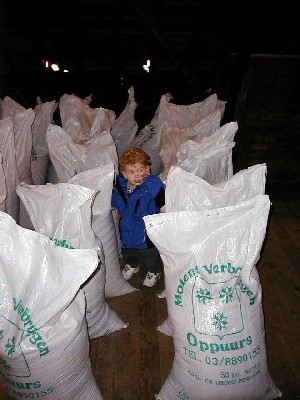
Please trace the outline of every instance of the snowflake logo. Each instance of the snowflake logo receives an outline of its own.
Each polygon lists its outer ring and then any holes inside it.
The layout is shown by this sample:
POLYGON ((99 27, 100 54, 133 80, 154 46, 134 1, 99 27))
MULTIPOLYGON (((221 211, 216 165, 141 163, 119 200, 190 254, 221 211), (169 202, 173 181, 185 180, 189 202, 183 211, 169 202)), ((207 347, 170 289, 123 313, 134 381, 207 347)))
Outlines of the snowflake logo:
POLYGON ((3 337, 3 332, 5 331, 1 330, 0 331, 0 339, 4 338, 3 337))
POLYGON ((224 313, 218 313, 214 315, 212 319, 213 322, 212 323, 215 327, 221 331, 224 327, 225 329, 227 324, 228 324, 227 319, 223 314, 224 313))
POLYGON ((2 365, 6 370, 10 370, 10 368, 11 368, 9 364, 8 365, 5 359, 4 361, 4 359, 0 357, 0 366, 2 365))
POLYGON ((5 351, 7 352, 8 356, 12 356, 15 351, 15 338, 13 335, 12 339, 8 339, 8 341, 6 345, 5 346, 5 351))
POLYGON ((199 300, 199 302, 203 302, 201 303, 205 304, 211 300, 212 300, 212 297, 210 292, 206 289, 201 289, 201 287, 199 291, 198 289, 197 292, 196 296, 199 300))
POLYGON ((184 390, 182 390, 178 393, 177 397, 181 400, 189 400, 189 398, 187 394, 184 390))
POLYGON ((219 293, 219 297, 223 303, 227 303, 231 302, 233 297, 232 288, 230 287, 225 287, 227 288, 223 288, 219 293))

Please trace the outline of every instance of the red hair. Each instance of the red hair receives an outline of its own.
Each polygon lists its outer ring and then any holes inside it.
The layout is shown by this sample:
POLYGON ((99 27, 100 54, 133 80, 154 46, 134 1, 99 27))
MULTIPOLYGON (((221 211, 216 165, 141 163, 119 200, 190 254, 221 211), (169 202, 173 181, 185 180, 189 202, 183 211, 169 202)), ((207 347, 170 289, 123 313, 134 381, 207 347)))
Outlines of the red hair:
POLYGON ((124 151, 120 158, 120 167, 122 171, 126 165, 133 165, 138 162, 139 162, 145 166, 150 166, 150 156, 143 149, 136 147, 131 147, 124 151))

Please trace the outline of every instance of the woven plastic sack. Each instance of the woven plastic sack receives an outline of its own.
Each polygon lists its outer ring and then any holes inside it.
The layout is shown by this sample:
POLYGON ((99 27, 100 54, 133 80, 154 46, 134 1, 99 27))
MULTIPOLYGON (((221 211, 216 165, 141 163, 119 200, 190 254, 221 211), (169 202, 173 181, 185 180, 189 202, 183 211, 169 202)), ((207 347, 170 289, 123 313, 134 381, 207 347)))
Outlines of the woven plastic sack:
POLYGON ((219 100, 216 94, 212 94, 202 101, 186 105, 179 105, 165 100, 168 100, 164 97, 161 98, 159 113, 159 124, 161 129, 164 123, 173 128, 184 129, 189 129, 194 127, 202 120, 209 115, 213 113, 217 110, 221 110, 221 119, 223 115, 225 110, 225 102, 219 100))
MULTIPOLYGON (((13 122, 13 126, 15 146, 16 158, 18 174, 19 178, 19 182, 23 182, 27 184, 33 184, 33 181, 31 169, 31 161, 32 139, 32 133, 31 128, 34 118, 34 111, 30 108, 16 115, 12 118, 13 122)), ((19 225, 25 228, 33 229, 31 221, 24 204, 20 201, 20 206, 19 225)))
POLYGON ((50 124, 47 131, 46 135, 50 158, 60 182, 66 182, 74 176, 81 172, 98 167, 99 165, 114 164, 116 172, 118 169, 118 158, 115 144, 110 133, 106 132, 102 132, 101 134, 95 134, 89 141, 81 143, 75 143, 72 139, 62 128, 57 125, 50 124))
POLYGON ((0 154, 0 211, 5 212, 6 212, 6 204, 7 190, 6 185, 5 176, 3 168, 3 157, 1 153, 0 154))
POLYGON ((90 107, 91 100, 91 96, 85 97, 87 98, 82 98, 74 94, 64 94, 60 97, 59 104, 60 119, 63 128, 65 128, 66 124, 68 120, 71 116, 77 116, 80 114, 84 116, 82 119, 84 121, 84 125, 82 125, 82 130, 87 132, 87 136, 88 135, 91 127, 95 118, 96 113, 97 115, 97 110, 90 107))
POLYGON ((12 118, 16 115, 25 111, 26 110, 25 107, 20 104, 14 100, 10 97, 9 96, 5 96, 1 103, 2 113, 2 119, 4 119, 8 117, 12 118))
MULTIPOLYGON (((87 248, 99 251, 99 245, 91 226, 91 208, 95 195, 95 191, 85 187, 77 185, 65 183, 55 185, 51 184, 45 185, 19 185, 17 192, 24 203, 31 217, 35 230, 50 238, 59 246, 75 248, 87 248)), ((90 338, 102 336, 111 333, 127 326, 107 304, 104 299, 105 272, 100 264, 97 269, 86 283, 82 287, 86 297, 86 316, 90 338)), ((102 260, 105 257, 101 255, 102 260)))
POLYGON ((7 117, 0 121, 0 152, 3 158, 2 163, 5 177, 7 193, 6 202, 6 212, 11 216, 12 216, 17 223, 19 222, 20 210, 20 199, 16 193, 16 189, 19 183, 16 155, 14 137, 13 126, 13 122, 11 117, 7 117))
POLYGON ((133 146, 141 148, 149 154, 151 163, 151 174, 159 175, 162 171, 162 162, 160 154, 161 136, 161 129, 159 129, 159 122, 161 111, 162 104, 168 103, 171 100, 172 96, 169 92, 161 96, 159 104, 149 124, 146 125, 143 129, 138 132, 134 141, 133 146))
POLYGON ((93 376, 89 354, 89 341, 85 316, 85 297, 80 287, 89 277, 98 266, 98 257, 96 251, 88 249, 69 249, 56 246, 53 241, 41 234, 18 226, 8 214, 0 212, 0 240, 2 244, 0 251, 0 284, 1 296, 4 301, 0 301, 0 330, 1 334, 0 347, 0 372, 5 382, 7 391, 12 399, 39 398, 73 400, 103 400, 93 376))
POLYGON ((194 141, 199 143, 199 147, 200 146, 208 145, 210 143, 212 144, 231 143, 234 141, 235 136, 238 129, 238 124, 235 120, 235 122, 230 122, 225 124, 219 128, 210 135, 206 135, 201 137, 197 136, 193 139, 194 141))
POLYGON ((132 85, 128 90, 128 100, 125 108, 119 116, 114 122, 111 129, 111 134, 115 142, 119 158, 125 150, 133 145, 137 131, 138 131, 138 125, 135 119, 135 111, 138 105, 135 100, 134 93, 134 89, 132 85))
MULTIPOLYGON (((168 183, 166 187, 165 198, 165 212, 180 211, 195 211, 210 210, 224 207, 233 206, 256 197, 254 196, 265 194, 265 188, 267 169, 265 164, 258 164, 240 171, 234 175, 229 180, 217 185, 211 185, 204 180, 183 170, 179 167, 172 167, 168 176, 168 183)), ((172 328, 168 318, 158 328, 159 331, 167 335, 172 335, 172 328)))
POLYGON ((70 179, 69 183, 80 185, 97 191, 96 197, 92 206, 92 227, 95 234, 100 241, 102 245, 105 259, 104 263, 105 273, 105 298, 114 297, 130 293, 136 290, 123 276, 121 272, 119 258, 119 247, 117 225, 114 220, 114 212, 111 208, 111 195, 115 173, 113 164, 107 164, 81 173, 70 179))
POLYGON ((233 174, 232 150, 236 143, 219 143, 209 142, 202 145, 190 140, 188 140, 181 145, 180 152, 185 154, 185 159, 181 156, 177 157, 181 160, 177 163, 181 168, 190 173, 202 178, 212 185, 221 183, 231 178, 233 174))
POLYGON ((84 99, 77 96, 64 94, 60 99, 59 106, 62 127, 75 143, 83 143, 89 140, 95 134, 105 131, 109 132, 116 117, 114 111, 100 107, 101 108, 90 108, 91 96, 84 99))
POLYGON ((138 132, 134 141, 133 145, 137 147, 142 147, 146 141, 152 137, 155 133, 156 132, 158 123, 160 108, 163 102, 168 102, 173 98, 171 94, 169 93, 165 93, 167 94, 162 95, 159 103, 152 118, 151 119, 150 123, 145 126, 138 132))
POLYGON ((228 180, 213 186, 198 176, 191 174, 179 167, 172 167, 168 176, 165 197, 165 212, 178 211, 201 211, 207 209, 221 208, 236 205, 252 198, 260 194, 265 194, 265 189, 267 170, 266 163, 255 165, 239 171, 228 180))
POLYGON ((201 211, 183 211, 164 213, 144 217, 148 236, 159 250, 164 266, 166 295, 169 317, 172 323, 175 354, 172 369, 155 399, 161 400, 179 399, 192 400, 258 400, 273 399, 282 395, 271 379, 268 369, 262 302, 262 289, 256 265, 259 259, 265 236, 270 206, 269 196, 259 195, 254 198, 235 206, 201 211))
POLYGON ((161 178, 165 179, 171 166, 176 165, 178 161, 177 157, 177 153, 184 142, 188 140, 193 140, 199 143, 203 138, 211 135, 220 128, 221 116, 221 110, 216 110, 199 121, 194 127, 190 127, 183 129, 173 128, 167 124, 162 127, 160 156, 161 156, 163 167, 161 178))
POLYGON ((230 122, 220 127, 209 135, 198 135, 188 142, 181 145, 177 153, 177 165, 184 163, 186 159, 195 159, 210 148, 212 148, 216 145, 225 145, 229 143, 233 143, 238 127, 237 122, 230 122))
POLYGON ((34 109, 35 117, 32 126, 32 139, 31 162, 31 170, 32 174, 33 184, 38 185, 45 184, 47 179, 47 175, 49 160, 49 153, 46 138, 46 132, 50 123, 53 123, 53 114, 57 108, 58 104, 55 100, 43 103, 39 103, 34 109))
POLYGON ((171 96, 169 95, 162 95, 158 109, 158 117, 156 122, 152 124, 152 132, 140 147, 141 147, 150 155, 151 163, 151 172, 157 175, 161 174, 163 170, 163 164, 161 154, 161 150, 163 145, 162 136, 166 126, 172 129, 187 130, 195 131, 190 134, 197 133, 195 127, 198 126, 200 136, 201 129, 198 124, 210 115, 213 115, 216 110, 220 111, 219 121, 224 112, 225 103, 217 99, 217 95, 213 94, 203 101, 187 105, 178 105, 170 102, 171 96))

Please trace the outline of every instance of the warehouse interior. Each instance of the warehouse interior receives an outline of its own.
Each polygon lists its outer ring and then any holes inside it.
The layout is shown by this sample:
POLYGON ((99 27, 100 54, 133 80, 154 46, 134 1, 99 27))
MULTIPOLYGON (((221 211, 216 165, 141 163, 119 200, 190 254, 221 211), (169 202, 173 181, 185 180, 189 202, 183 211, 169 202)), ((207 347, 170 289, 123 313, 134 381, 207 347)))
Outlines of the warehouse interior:
MULTIPOLYGON (((0 0, 0 100, 9 97, 27 109, 34 109, 38 102, 58 101, 66 94, 90 99, 90 107, 113 110, 118 117, 127 105, 129 88, 133 87, 136 103, 135 118, 140 131, 151 122, 162 96, 171 93, 171 103, 182 105, 198 104, 214 94, 226 105, 221 125, 236 121, 238 125, 232 159, 235 173, 256 165, 265 164, 267 168, 265 193, 270 195, 271 208, 266 237, 257 266, 262 286, 269 373, 282 395, 281 400, 300 400, 299 295, 299 265, 300 147, 300 38, 298 16, 295 2, 276 3, 268 1, 236 2, 188 0, 42 0, 0 0)), ((150 400, 155 398, 171 371, 175 352, 173 338, 158 331, 168 316, 168 306, 162 294, 165 288, 163 278, 152 290, 143 286, 144 271, 134 275, 130 283, 137 291, 106 297, 107 306, 116 313, 127 327, 90 339, 90 360, 95 382, 105 400, 150 400)), ((9 400, 5 386, 0 379, 0 400, 9 400)), ((61 116, 59 106, 54 112, 54 122, 61 126, 61 116)), ((181 400, 188 400, 184 393, 176 397, 181 400)), ((123 267, 123 259, 117 260, 123 267)))

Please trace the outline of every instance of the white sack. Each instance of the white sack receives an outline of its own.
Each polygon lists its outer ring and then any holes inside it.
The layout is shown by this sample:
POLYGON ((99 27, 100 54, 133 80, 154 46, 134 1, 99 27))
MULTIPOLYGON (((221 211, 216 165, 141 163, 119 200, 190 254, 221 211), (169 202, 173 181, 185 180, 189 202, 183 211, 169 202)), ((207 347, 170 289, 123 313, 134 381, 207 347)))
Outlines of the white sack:
MULTIPOLYGON (((258 195, 265 194, 266 175, 267 171, 266 164, 258 164, 243 170, 232 176, 229 180, 217 185, 211 185, 204 180, 183 170, 179 167, 172 167, 169 173, 167 183, 165 194, 165 212, 180 211, 196 211, 209 210, 237 205, 258 195)), ((159 331, 167 335, 172 335, 172 331, 168 317, 158 328, 159 331)))
POLYGON ((6 212, 13 217, 16 222, 19 223, 20 207, 20 200, 16 192, 16 189, 19 183, 16 155, 14 139, 13 122, 11 117, 8 117, 0 121, 0 152, 3 158, 2 164, 6 182, 7 193, 6 202, 6 212))
POLYGON ((31 160, 32 138, 31 128, 34 117, 34 111, 30 108, 26 110, 22 105, 18 103, 8 96, 6 96, 1 103, 3 123, 1 132, 3 127, 3 134, 7 136, 7 143, 3 144, 11 152, 15 152, 15 155, 9 155, 3 150, 5 165, 9 161, 4 170, 5 175, 11 174, 11 177, 7 176, 8 191, 7 208, 7 212, 22 226, 26 228, 32 229, 32 224, 24 206, 16 195, 15 190, 19 182, 24 182, 29 184, 33 183, 31 171, 31 160), (10 129, 11 129, 9 120, 5 120, 5 118, 11 118, 13 130, 13 138, 12 140, 10 129), (17 179, 15 176, 16 172, 18 175, 17 179), (4 131, 6 128, 6 134, 4 131))
POLYGON ((0 252, 0 286, 1 296, 4 301, 0 301, 0 330, 1 334, 0 349, 0 371, 6 384, 7 391, 12 399, 45 397, 50 400, 80 400, 84 399, 95 400, 103 400, 93 376, 89 355, 89 341, 85 316, 85 299, 80 287, 89 277, 98 266, 98 257, 96 251, 88 249, 71 249, 55 246, 53 241, 41 234, 21 227, 6 213, 0 213, 0 240, 2 244, 0 252))
POLYGON ((2 113, 2 119, 4 119, 8 117, 12 118, 16 115, 26 110, 23 106, 14 100, 10 97, 9 96, 5 96, 1 103, 2 113))
POLYGON ((178 211, 199 211, 207 209, 212 209, 233 206, 250 199, 260 194, 265 194, 265 189, 267 169, 266 163, 255 165, 240 171, 235 174, 228 180, 213 186, 203 179, 188 172, 177 166, 171 168, 168 176, 165 194, 165 212, 178 211))
MULTIPOLYGON (((95 195, 95 191, 82 186, 65 183, 55 185, 51 184, 45 185, 19 185, 17 191, 24 203, 31 217, 35 230, 50 238, 59 246, 74 248, 87 248, 99 251, 99 245, 91 226, 91 208, 95 195)), ((104 296, 105 272, 101 271, 102 266, 100 264, 93 275, 82 287, 86 296, 86 316, 90 338, 106 335, 127 326, 107 305, 104 301, 104 296)))
POLYGON ((164 265, 166 295, 169 317, 172 324, 175 355, 171 370, 156 398, 160 400, 180 399, 199 400, 258 400, 273 399, 282 395, 271 379, 268 369, 262 303, 262 290, 256 265, 260 257, 260 253, 265 236, 270 206, 269 198, 265 195, 259 195, 254 198, 235 206, 203 211, 183 211, 164 213, 144 217, 147 233, 159 251, 164 265))
POLYGON ((193 140, 199 143, 204 138, 212 135, 220 128, 221 116, 221 110, 216 110, 202 119, 194 126, 181 129, 172 127, 165 123, 161 129, 161 146, 160 155, 162 160, 163 166, 161 177, 163 180, 166 179, 168 172, 171 166, 176 165, 178 161, 177 157, 177 153, 184 142, 188 140, 193 140))
MULTIPOLYGON (((31 128, 34 118, 34 111, 30 108, 16 115, 12 118, 13 122, 13 128, 14 136, 17 167, 19 179, 19 182, 23 182, 27 184, 33 184, 33 180, 31 170, 31 162, 32 140, 32 133, 31 128)), ((23 203, 20 201, 20 206, 19 225, 25 228, 33 229, 32 222, 31 224, 30 218, 23 203)))
POLYGON ((88 141, 94 134, 103 132, 104 131, 110 131, 112 125, 116 117, 114 111, 100 107, 101 108, 91 108, 90 106, 91 96, 83 99, 75 95, 69 95, 65 94, 60 98, 59 107, 62 127, 65 131, 72 139, 75 143, 82 143, 88 141))
POLYGON ((160 97, 160 102, 150 123, 145 126, 142 130, 138 132, 134 141, 133 146, 142 148, 146 152, 149 154, 151 163, 151 174, 159 175, 162 171, 162 162, 160 154, 161 134, 161 129, 159 129, 159 122, 162 104, 168 103, 172 97, 170 93, 166 93, 160 97))
MULTIPOLYGON (((169 160, 170 153, 176 154, 178 147, 166 143, 166 138, 163 137, 165 132, 171 129, 174 133, 179 131, 184 132, 183 136, 186 136, 186 140, 191 139, 198 142, 204 137, 212 134, 214 130, 219 128, 224 112, 226 103, 218 99, 216 94, 208 96, 204 101, 187 105, 180 105, 171 103, 162 95, 160 103, 156 134, 150 143, 152 150, 159 147, 159 155, 162 164, 160 173, 162 180, 166 179, 167 173, 171 165, 175 165, 174 160, 169 160), (168 146, 172 146, 167 150, 168 146)), ((142 148, 149 148, 149 144, 147 141, 142 148)))
POLYGON ((179 149, 177 153, 178 164, 183 161, 187 158, 191 158, 196 157, 203 151, 208 149, 216 145, 224 144, 233 142, 238 128, 237 122, 230 122, 220 127, 209 135, 198 135, 192 138, 188 143, 184 143, 179 149))
POLYGON ((162 97, 160 102, 159 115, 159 124, 161 129, 164 123, 174 128, 183 129, 189 129, 194 127, 202 120, 209 115, 213 113, 217 110, 221 110, 221 119, 224 113, 226 103, 218 99, 216 94, 212 94, 202 101, 186 105, 180 105, 172 103, 166 97, 162 97))
POLYGON ((128 100, 125 108, 119 116, 114 122, 111 129, 111 134, 115 142, 117 151, 119 158, 127 148, 132 147, 138 129, 138 125, 135 119, 135 111, 138 105, 135 100, 134 93, 134 89, 132 85, 128 90, 128 100))
MULTIPOLYGON (((207 124, 207 118, 215 119, 215 111, 219 111, 217 119, 220 123, 220 121, 224 112, 225 103, 217 99, 216 95, 209 96, 208 98, 201 102, 188 105, 178 105, 170 102, 171 97, 169 94, 161 96, 159 107, 157 108, 158 117, 156 121, 151 121, 152 132, 143 143, 141 146, 150 156, 151 160, 151 173, 158 175, 163 171, 162 153, 161 152, 163 144, 162 136, 167 126, 172 129, 186 131, 188 135, 197 135, 199 136, 211 133, 205 129, 215 125, 207 124), (201 121, 204 121, 203 132, 201 129, 201 121)), ((219 122, 217 126, 219 127, 219 122)))
POLYGON ((161 104, 164 102, 168 102, 173 98, 171 94, 169 93, 165 93, 167 94, 162 95, 160 99, 160 101, 150 122, 137 133, 133 146, 140 147, 142 147, 146 141, 152 137, 154 135, 157 128, 161 104))
POLYGON ((0 211, 5 212, 6 212, 6 205, 7 189, 6 185, 5 176, 3 168, 3 157, 1 153, 0 154, 0 211))
POLYGON ((235 143, 215 143, 209 142, 204 145, 199 144, 191 140, 188 140, 181 145, 178 158, 179 159, 178 166, 190 173, 202 178, 212 185, 218 184, 231 178, 233 174, 232 153, 232 149, 235 145, 235 143))
POLYGON ((92 208, 92 227, 95 234, 99 239, 102 244, 105 260, 105 297, 114 297, 129 293, 136 290, 123 276, 121 272, 119 258, 119 248, 117 227, 114 221, 114 215, 111 209, 111 195, 115 173, 113 164, 107 164, 81 173, 69 180, 69 183, 75 184, 97 190, 97 193, 92 208))
POLYGON ((68 95, 70 94, 63 94, 60 98, 59 103, 59 107, 61 123, 64 129, 68 120, 72 116, 76 116, 81 115, 83 116, 82 120, 84 123, 82 126, 82 131, 86 133, 87 137, 89 134, 89 132, 94 120, 97 113, 97 110, 90 107, 89 105, 91 101, 91 96, 84 99, 74 94, 68 95))
POLYGON ((87 142, 80 144, 73 142, 72 138, 60 127, 57 125, 50 124, 47 131, 46 135, 49 151, 49 155, 59 180, 59 182, 66 182, 78 173, 98 167, 100 165, 109 164, 113 163, 117 172, 118 169, 118 158, 115 144, 110 133, 106 132, 95 135, 87 142))
POLYGON ((200 146, 208 145, 210 143, 212 144, 231 143, 234 141, 235 136, 238 129, 238 123, 236 122, 229 122, 220 127, 216 130, 210 135, 206 135, 201 137, 197 136, 193 139, 194 141, 199 143, 200 146))
POLYGON ((33 183, 31 171, 31 161, 32 139, 32 133, 31 128, 35 115, 33 109, 28 109, 18 114, 12 118, 13 122, 13 128, 15 140, 15 146, 17 166, 19 177, 19 181, 31 184, 33 183))
POLYGON ((32 140, 31 163, 31 170, 32 174, 33 184, 38 185, 45 184, 47 179, 47 175, 49 160, 49 153, 46 138, 46 132, 50 123, 53 123, 53 114, 57 108, 58 104, 55 100, 52 101, 38 104, 34 109, 35 117, 32 126, 32 140))

